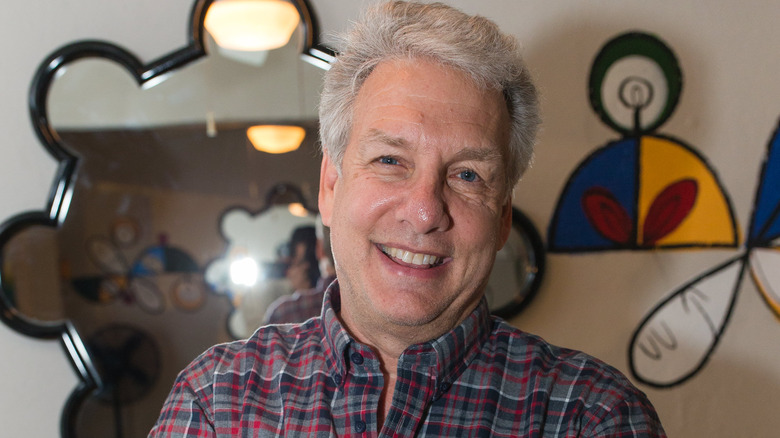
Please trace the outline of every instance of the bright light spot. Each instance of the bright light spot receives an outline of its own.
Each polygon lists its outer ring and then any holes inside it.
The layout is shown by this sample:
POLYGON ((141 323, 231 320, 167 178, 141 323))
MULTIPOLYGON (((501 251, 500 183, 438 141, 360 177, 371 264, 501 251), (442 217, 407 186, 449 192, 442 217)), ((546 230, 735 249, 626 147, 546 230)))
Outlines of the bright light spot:
POLYGON ((214 2, 209 8, 204 21, 204 26, 212 36, 217 44, 228 49, 250 51, 269 50, 281 47, 288 43, 300 20, 300 16, 295 6, 287 1, 271 0, 222 0, 214 2))
POLYGON ((143 90, 148 90, 165 81, 171 76, 171 72, 165 73, 149 79, 144 78, 142 79, 146 79, 142 84, 140 88, 143 90))
POLYGON ((288 211, 293 215, 299 217, 306 217, 309 215, 309 211, 300 203, 290 203, 288 207, 288 211))
POLYGON ((304 128, 299 126, 277 125, 258 125, 247 128, 247 135, 254 148, 259 151, 274 154, 280 154, 290 152, 299 148, 306 134, 304 128))
POLYGON ((231 281, 237 285, 250 287, 255 285, 257 283, 259 275, 259 269, 257 264, 251 257, 242 257, 232 262, 229 269, 231 281))

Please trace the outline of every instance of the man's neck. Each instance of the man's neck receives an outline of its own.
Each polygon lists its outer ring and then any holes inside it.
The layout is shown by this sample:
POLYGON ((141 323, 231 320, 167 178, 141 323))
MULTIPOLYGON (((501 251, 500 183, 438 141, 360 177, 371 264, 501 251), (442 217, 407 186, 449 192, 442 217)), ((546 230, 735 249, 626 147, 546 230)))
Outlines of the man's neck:
POLYGON ((397 377, 398 360, 405 349, 417 342, 401 341, 390 333, 379 331, 365 333, 359 329, 359 325, 350 320, 349 313, 342 310, 339 316, 343 326, 355 340, 370 347, 378 355, 381 369, 384 379, 384 384, 377 409, 378 429, 382 428, 391 406, 397 377))

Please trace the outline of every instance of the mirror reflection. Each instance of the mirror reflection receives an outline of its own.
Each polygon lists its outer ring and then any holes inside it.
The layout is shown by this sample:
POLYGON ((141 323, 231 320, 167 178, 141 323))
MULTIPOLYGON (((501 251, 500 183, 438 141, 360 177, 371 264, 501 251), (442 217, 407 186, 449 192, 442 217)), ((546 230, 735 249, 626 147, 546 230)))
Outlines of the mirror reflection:
MULTIPOLYGON (((322 70, 300 59, 302 31, 298 30, 283 48, 261 53, 261 59, 245 59, 208 45, 209 56, 188 65, 151 86, 141 88, 122 66, 105 58, 84 57, 61 67, 49 90, 46 107, 54 137, 78 162, 66 215, 59 228, 33 225, 14 235, 2 249, 3 289, 7 300, 24 317, 43 325, 69 319, 80 333, 102 381, 100 387, 83 402, 74 421, 76 436, 146 436, 178 371, 210 345, 248 335, 266 306, 261 300, 250 306, 249 293, 279 274, 283 264, 293 262, 289 241, 295 228, 312 227, 315 213, 310 205, 317 195, 319 164, 316 112, 322 70), (293 151, 273 155, 246 135, 249 128, 257 125, 295 127, 304 134, 293 151), (256 285, 238 277, 226 284, 217 274, 221 261, 242 252, 259 265, 256 285), (280 194, 280 184, 289 190, 280 194)), ((291 285, 274 293, 287 293, 291 285)))
POLYGON ((543 275, 545 262, 543 242, 535 227, 528 217, 519 208, 513 207, 513 224, 508 240, 504 246, 496 255, 494 264, 485 293, 488 304, 493 314, 505 318, 511 318, 526 308, 537 292, 543 275))
POLYGON ((261 214, 256 216, 241 208, 228 210, 221 219, 222 234, 228 242, 228 247, 222 256, 209 264, 205 272, 207 282, 216 291, 229 297, 233 308, 228 320, 228 331, 235 339, 248 337, 265 322, 265 314, 274 302, 299 290, 311 289, 320 278, 315 248, 316 244, 315 217, 297 201, 280 205, 272 205, 261 214))

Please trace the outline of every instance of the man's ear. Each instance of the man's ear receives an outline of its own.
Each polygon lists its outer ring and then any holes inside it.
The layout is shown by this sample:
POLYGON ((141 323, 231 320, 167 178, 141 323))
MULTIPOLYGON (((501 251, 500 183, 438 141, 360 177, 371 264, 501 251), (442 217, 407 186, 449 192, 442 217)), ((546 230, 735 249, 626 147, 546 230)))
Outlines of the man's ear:
POLYGON ((507 241, 512 228, 512 200, 510 195, 507 200, 505 204, 502 208, 501 217, 500 219, 499 244, 497 251, 501 250, 507 241))
POLYGON ((322 222, 325 226, 330 227, 333 209, 335 186, 339 178, 338 170, 329 157, 328 151, 323 148, 323 156, 321 165, 318 204, 319 212, 321 216, 322 222))

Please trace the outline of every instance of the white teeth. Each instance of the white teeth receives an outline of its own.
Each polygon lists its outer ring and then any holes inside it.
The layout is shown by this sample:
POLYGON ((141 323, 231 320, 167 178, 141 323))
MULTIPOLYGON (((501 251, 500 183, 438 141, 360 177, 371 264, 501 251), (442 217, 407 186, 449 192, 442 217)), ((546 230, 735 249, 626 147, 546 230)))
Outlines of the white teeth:
POLYGON ((439 257, 427 254, 414 253, 407 251, 382 245, 381 248, 384 253, 394 258, 401 260, 406 263, 417 265, 435 265, 440 261, 439 257))

